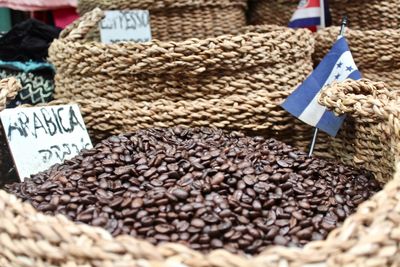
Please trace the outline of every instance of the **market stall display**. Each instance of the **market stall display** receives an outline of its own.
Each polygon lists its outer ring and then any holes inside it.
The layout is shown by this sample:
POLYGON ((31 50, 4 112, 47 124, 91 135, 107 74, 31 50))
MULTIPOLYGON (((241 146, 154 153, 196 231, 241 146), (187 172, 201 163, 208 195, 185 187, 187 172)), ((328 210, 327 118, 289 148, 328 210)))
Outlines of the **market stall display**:
MULTIPOLYGON (((247 0, 226 0, 214 1, 202 0, 198 1, 182 0, 162 0, 158 1, 148 0, 144 1, 140 0, 111 1, 105 0, 80 0, 78 3, 78 10, 81 15, 90 11, 98 7, 104 10, 119 10, 134 9, 149 10, 152 35, 154 39, 165 41, 181 41, 190 38, 204 38, 216 36, 230 32, 246 25, 246 18, 247 0)), ((94 31, 92 36, 98 36, 98 31, 94 31)))
MULTIPOLYGON (((0 235, 0 266, 72 266, 205 267, 400 266, 400 122, 400 42, 400 0, 329 0, 333 26, 342 21, 342 27, 324 27, 330 16, 324 1, 282 0, 177 0, 79 0, 79 7, 82 17, 67 27, 52 44, 47 55, 48 46, 58 32, 31 21, 23 23, 0 39, 0 235), (53 92, 45 81, 55 68, 55 100, 49 103, 53 92), (126 26, 135 17, 145 21, 139 29, 126 26), (246 26, 245 13, 249 4, 249 22, 253 26, 246 26), (21 109, 24 103, 43 107, 21 109), (150 13, 152 41, 147 21, 150 13), (44 62, 48 54, 51 64, 44 62)), ((0 5, 4 3, 34 10, 42 0, 0 0, 0 5)), ((70 5, 73 1, 61 0, 47 5, 70 5)), ((59 9, 60 18, 67 15, 66 11, 59 9)))
MULTIPOLYGON (((346 219, 342 226, 332 231, 325 241, 312 242, 303 248, 269 247, 260 254, 253 257, 230 253, 226 250, 214 250, 207 254, 202 254, 177 243, 171 243, 154 246, 147 241, 121 235, 113 238, 109 233, 102 229, 72 222, 60 215, 51 216, 38 213, 28 203, 24 203, 4 191, 0 191, 0 228, 4 234, 0 244, 3 248, 0 252, 2 264, 9 265, 23 259, 25 263, 32 265, 45 263, 54 265, 69 264, 85 264, 100 266, 146 264, 150 266, 166 266, 180 263, 189 266, 208 266, 217 264, 221 266, 230 266, 233 261, 243 266, 278 266, 282 264, 300 265, 305 264, 323 264, 328 262, 334 266, 344 265, 356 262, 361 265, 369 265, 373 263, 386 266, 396 262, 399 221, 391 215, 398 209, 399 179, 394 172, 399 153, 399 137, 397 132, 398 94, 387 89, 384 84, 361 80, 363 81, 349 81, 324 88, 319 101, 339 114, 347 113, 351 123, 345 124, 343 130, 334 141, 333 152, 337 159, 348 161, 354 166, 362 167, 372 172, 379 181, 388 183, 383 190, 361 205, 355 214, 346 219), (350 153, 336 146, 348 146, 349 143, 354 147, 354 153, 350 153), (41 249, 32 249, 33 246, 41 249)), ((71 183, 61 175, 51 172, 55 180, 71 183)), ((111 138, 98 148, 100 148, 109 142, 117 144, 123 138, 111 138)), ((183 192, 173 191, 176 198, 184 196, 183 192)), ((83 176, 93 180, 89 171, 83 176)), ((54 167, 53 171, 61 171, 63 167, 54 167)), ((213 181, 217 182, 221 178, 213 176, 213 181)), ((90 158, 92 152, 87 151, 86 157, 90 158)), ((51 181, 45 186, 50 189, 51 181)), ((214 247, 220 246, 215 242, 214 247)))

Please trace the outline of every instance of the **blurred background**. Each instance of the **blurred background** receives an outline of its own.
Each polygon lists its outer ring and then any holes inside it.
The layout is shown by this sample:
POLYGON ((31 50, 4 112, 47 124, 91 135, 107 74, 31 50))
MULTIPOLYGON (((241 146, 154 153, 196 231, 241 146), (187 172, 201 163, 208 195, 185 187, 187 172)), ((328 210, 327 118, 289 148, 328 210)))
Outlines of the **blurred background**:
POLYGON ((78 16, 76 12, 77 0, 51 0, 53 1, 45 0, 0 0, 0 34, 3 34, 11 29, 13 25, 15 25, 27 19, 32 18, 39 20, 47 24, 63 28, 77 18, 78 16))

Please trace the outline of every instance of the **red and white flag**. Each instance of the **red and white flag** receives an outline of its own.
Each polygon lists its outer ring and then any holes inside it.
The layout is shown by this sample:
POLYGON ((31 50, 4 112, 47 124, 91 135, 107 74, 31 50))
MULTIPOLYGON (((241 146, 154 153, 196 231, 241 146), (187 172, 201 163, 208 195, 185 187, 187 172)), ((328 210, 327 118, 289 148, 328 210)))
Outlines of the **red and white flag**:
POLYGON ((308 28, 313 31, 317 31, 318 28, 323 28, 327 26, 326 20, 329 15, 328 10, 327 1, 323 0, 301 0, 297 9, 293 15, 289 24, 289 27, 294 28, 308 28))

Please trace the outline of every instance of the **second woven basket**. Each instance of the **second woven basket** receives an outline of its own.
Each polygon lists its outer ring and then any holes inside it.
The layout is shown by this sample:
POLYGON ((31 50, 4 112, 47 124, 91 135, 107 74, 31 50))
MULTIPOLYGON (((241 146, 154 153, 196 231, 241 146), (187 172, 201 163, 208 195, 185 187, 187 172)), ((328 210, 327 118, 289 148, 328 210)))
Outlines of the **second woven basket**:
POLYGON ((281 27, 254 27, 246 28, 240 33, 205 39, 191 39, 181 42, 165 42, 155 41, 140 44, 132 43, 123 43, 107 45, 96 42, 87 42, 85 37, 97 24, 103 13, 98 9, 86 14, 78 23, 63 32, 60 39, 54 41, 49 50, 50 59, 57 69, 56 84, 56 98, 78 100, 85 104, 83 108, 92 120, 87 120, 87 126, 98 133, 113 134, 134 130, 141 127, 162 126, 170 126, 180 120, 182 124, 196 126, 199 119, 207 117, 210 125, 224 128, 265 130, 272 125, 279 127, 286 124, 290 118, 276 104, 281 102, 312 70, 312 55, 314 48, 314 40, 308 30, 294 30, 281 27), (269 119, 271 113, 280 114, 279 118, 269 119))
MULTIPOLYGON (((203 38, 221 35, 246 25, 246 19, 245 15, 247 7, 247 0, 198 0, 194 1, 186 0, 93 0, 78 0, 78 10, 81 15, 90 11, 98 7, 104 10, 109 10, 140 9, 149 10, 152 35, 155 39, 166 41, 177 41, 184 40, 188 38, 203 38)), ((98 31, 96 31, 94 36, 98 36, 98 31)))

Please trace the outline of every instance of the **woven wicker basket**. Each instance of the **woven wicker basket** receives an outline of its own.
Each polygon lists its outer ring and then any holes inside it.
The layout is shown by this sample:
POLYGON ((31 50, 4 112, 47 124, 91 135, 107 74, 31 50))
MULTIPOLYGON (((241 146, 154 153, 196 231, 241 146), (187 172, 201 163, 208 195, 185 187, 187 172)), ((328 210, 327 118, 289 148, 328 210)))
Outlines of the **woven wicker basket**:
POLYGON ((394 174, 394 168, 399 159, 400 145, 399 121, 400 113, 399 96, 396 92, 387 90, 383 84, 366 81, 347 81, 340 84, 335 84, 325 89, 320 98, 320 103, 340 114, 348 113, 348 121, 336 139, 331 142, 329 153, 341 160, 356 166, 361 166, 370 170, 383 182, 390 180, 382 191, 361 205, 355 214, 346 219, 342 226, 332 231, 327 240, 312 242, 302 248, 269 247, 262 254, 252 257, 234 255, 224 250, 217 250, 207 254, 202 254, 179 244, 165 244, 156 246, 129 236, 119 236, 114 238, 105 230, 87 225, 73 223, 63 216, 48 216, 35 211, 31 205, 24 203, 4 191, 0 191, 0 266, 131 266, 168 267, 172 266, 205 267, 211 266, 222 267, 251 266, 256 267, 277 266, 399 266, 400 243, 400 173, 394 174), (352 146, 352 152, 344 148, 352 146))
POLYGON ((141 9, 150 10, 150 19, 152 38, 165 41, 177 41, 184 40, 188 38, 204 38, 221 35, 246 25, 246 18, 247 0, 198 0, 196 1, 184 0, 86 0, 80 0, 78 3, 78 9, 81 15, 98 7, 105 10, 141 9))
MULTIPOLYGON (((346 36, 356 64, 362 73, 363 77, 374 80, 384 81, 391 89, 400 90, 400 29, 374 30, 360 30, 346 29, 346 36)), ((316 33, 316 50, 314 55, 313 55, 315 62, 319 62, 329 50, 339 34, 339 27, 329 27, 316 33)))
MULTIPOLYGON (((340 25, 341 19, 343 15, 347 15, 349 19, 349 26, 354 29, 361 29, 365 30, 374 29, 398 29, 400 24, 400 4, 399 0, 330 0, 329 3, 333 25, 340 25)), ((251 6, 249 18, 251 24, 273 24, 287 26, 291 17, 296 9, 299 2, 298 0, 250 0, 253 2, 251 6)))
POLYGON ((297 0, 250 0, 249 18, 249 23, 255 25, 262 25, 267 24, 274 25, 287 26, 292 16, 298 5, 299 1, 297 0))
POLYGON ((215 38, 201 39, 191 39, 181 42, 163 42, 155 41, 144 44, 130 43, 107 45, 96 42, 85 42, 85 36, 101 18, 102 12, 97 9, 81 18, 79 22, 64 31, 60 39, 54 41, 49 50, 50 60, 57 68, 56 83, 56 99, 73 99, 81 103, 88 128, 94 132, 96 137, 135 130, 141 127, 160 126, 170 126, 175 123, 190 125, 209 125, 225 128, 233 129, 262 131, 272 126, 277 129, 286 128, 291 131, 286 125, 292 118, 284 113, 276 104, 281 102, 312 71, 312 58, 314 41, 309 30, 294 30, 281 27, 247 27, 243 33, 234 35, 223 35, 215 38), (280 119, 269 119, 270 114, 280 114, 280 119))
POLYGON ((400 0, 367 0, 369 1, 361 0, 330 0, 332 19, 333 25, 340 25, 340 22, 343 15, 347 15, 349 19, 349 26, 354 29, 371 30, 394 29, 398 29, 400 26, 400 0))

